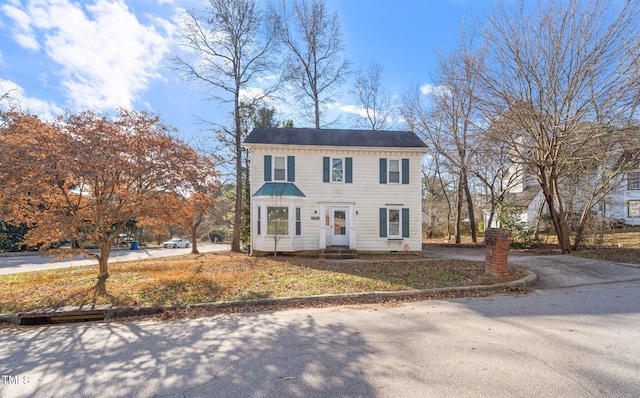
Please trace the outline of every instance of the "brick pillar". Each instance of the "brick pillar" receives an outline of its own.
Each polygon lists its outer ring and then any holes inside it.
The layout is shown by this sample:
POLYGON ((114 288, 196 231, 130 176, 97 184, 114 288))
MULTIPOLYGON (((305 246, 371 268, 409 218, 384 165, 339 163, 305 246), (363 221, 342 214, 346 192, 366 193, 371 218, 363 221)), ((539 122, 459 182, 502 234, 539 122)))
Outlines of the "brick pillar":
POLYGON ((510 231, 498 228, 490 228, 485 231, 485 252, 486 256, 485 267, 485 272, 499 275, 504 277, 508 275, 508 253, 511 237, 510 231))

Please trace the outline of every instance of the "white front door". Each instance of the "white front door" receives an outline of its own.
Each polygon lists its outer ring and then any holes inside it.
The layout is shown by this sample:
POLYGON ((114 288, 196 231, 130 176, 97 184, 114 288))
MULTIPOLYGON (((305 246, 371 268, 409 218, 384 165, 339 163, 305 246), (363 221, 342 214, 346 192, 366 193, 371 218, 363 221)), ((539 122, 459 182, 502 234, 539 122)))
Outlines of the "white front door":
POLYGON ((348 223, 348 207, 332 207, 330 214, 330 239, 331 237, 330 246, 349 246, 348 223))

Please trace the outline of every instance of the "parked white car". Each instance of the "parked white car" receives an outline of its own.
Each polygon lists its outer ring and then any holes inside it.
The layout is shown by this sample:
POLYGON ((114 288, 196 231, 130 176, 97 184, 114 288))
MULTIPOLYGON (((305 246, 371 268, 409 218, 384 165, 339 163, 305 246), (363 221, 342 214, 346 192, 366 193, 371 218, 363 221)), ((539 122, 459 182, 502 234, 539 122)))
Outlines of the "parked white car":
POLYGON ((190 244, 189 240, 180 238, 176 238, 170 240, 163 243, 163 247, 166 248, 189 248, 190 244))

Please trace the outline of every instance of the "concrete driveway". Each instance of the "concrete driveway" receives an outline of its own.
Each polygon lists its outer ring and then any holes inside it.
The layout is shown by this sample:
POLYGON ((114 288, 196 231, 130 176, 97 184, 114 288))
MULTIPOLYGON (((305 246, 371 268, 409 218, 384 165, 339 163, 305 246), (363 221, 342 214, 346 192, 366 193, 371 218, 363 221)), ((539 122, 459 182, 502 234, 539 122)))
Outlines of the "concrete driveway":
MULTIPOLYGON (((532 288, 542 290, 557 289, 580 286, 584 286, 627 281, 640 281, 640 265, 622 264, 578 257, 570 255, 537 255, 509 252, 509 266, 528 266, 538 277, 538 281, 532 288)), ((475 261, 485 261, 485 248, 428 247, 426 252, 430 257, 459 259, 475 261)))
MULTIPOLYGON (((97 264, 97 260, 80 256, 76 256, 71 260, 54 261, 52 257, 33 254, 35 255, 3 256, 0 257, 0 275, 10 274, 40 270, 89 265, 97 264)), ((115 250, 110 253, 110 260, 111 263, 175 256, 191 253, 192 248, 187 248, 167 249, 161 248, 141 248, 137 250, 115 250)), ((230 245, 225 243, 218 243, 198 242, 198 252, 204 252, 223 251, 230 250, 230 245)))

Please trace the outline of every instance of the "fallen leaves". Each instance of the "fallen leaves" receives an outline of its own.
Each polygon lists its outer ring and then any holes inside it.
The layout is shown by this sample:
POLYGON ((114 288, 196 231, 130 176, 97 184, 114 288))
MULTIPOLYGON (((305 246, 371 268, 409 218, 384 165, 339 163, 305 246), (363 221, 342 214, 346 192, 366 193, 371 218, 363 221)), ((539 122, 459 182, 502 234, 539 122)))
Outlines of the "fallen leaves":
MULTIPOLYGON (((458 260, 399 258, 397 260, 334 262, 310 258, 282 256, 276 257, 254 258, 232 253, 210 253, 198 256, 188 255, 178 257, 112 264, 110 277, 101 285, 97 283, 94 266, 78 267, 4 276, 0 276, 0 288, 3 292, 0 302, 0 312, 15 312, 54 307, 109 304, 119 306, 186 306, 196 304, 268 298, 297 297, 365 293, 388 291, 399 292, 424 289, 478 285, 485 278, 484 263, 458 260)), ((460 294, 436 293, 421 296, 417 299, 481 295, 486 294, 465 292, 460 294)), ((340 304, 360 304, 364 302, 387 303, 391 301, 377 298, 354 299, 342 300, 340 304)), ((175 316, 200 316, 202 309, 196 309, 174 310, 175 316)), ((296 308, 303 304, 272 304, 259 310, 296 308)), ((206 310, 218 313, 258 310, 248 306, 241 309, 218 309, 206 310)), ((515 267, 509 279, 517 279, 527 274, 525 269, 515 267)), ((336 301, 325 303, 310 303, 303 306, 332 306, 336 301)), ((416 299, 412 297, 396 298, 402 302, 416 299)))

